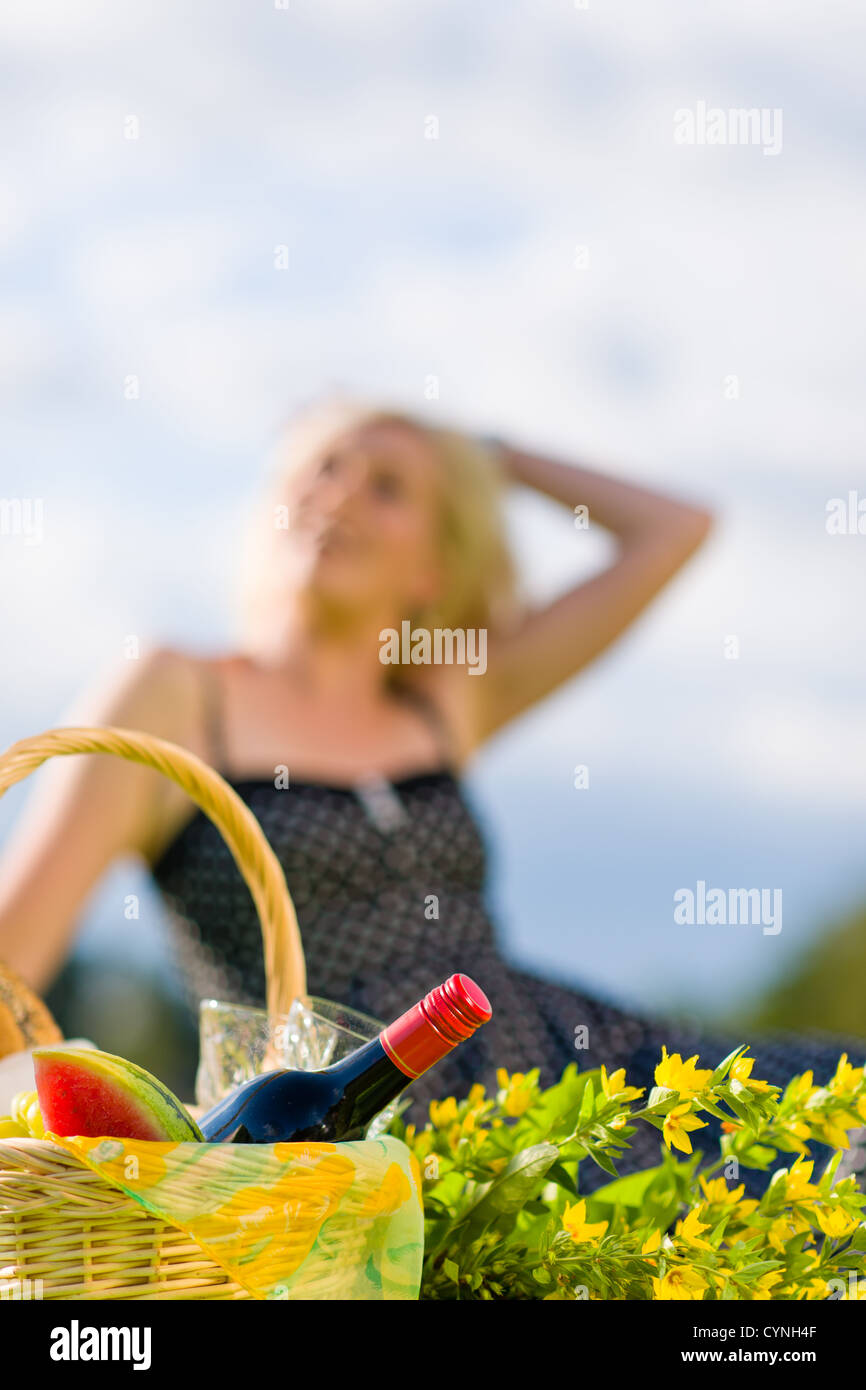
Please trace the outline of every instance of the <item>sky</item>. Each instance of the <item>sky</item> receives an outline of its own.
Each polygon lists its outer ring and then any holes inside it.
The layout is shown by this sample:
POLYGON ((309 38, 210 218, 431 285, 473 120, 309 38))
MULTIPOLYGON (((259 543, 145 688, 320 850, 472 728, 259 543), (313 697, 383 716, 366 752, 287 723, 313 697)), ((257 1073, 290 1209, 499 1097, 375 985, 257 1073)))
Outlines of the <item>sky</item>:
MULTIPOLYGON (((708 544, 627 636, 569 686, 493 740, 470 771, 469 790, 492 840, 491 894, 507 951, 528 968, 557 973, 643 1007, 725 1008, 783 974, 814 935, 866 898, 861 849, 866 811, 863 618, 865 534, 828 535, 827 502, 866 493, 862 395, 866 220, 862 55, 866 16, 857 4, 759 3, 509 0, 285 0, 33 3, 0 5, 0 407, 3 423, 0 499, 40 499, 44 531, 37 545, 8 525, 0 536, 1 743, 58 723, 76 692, 121 660, 127 636, 207 650, 229 643, 240 529, 275 433, 294 406, 335 385, 636 480, 711 507, 717 522, 708 544), (672 894, 701 880, 712 886, 782 888, 784 927, 676 925, 672 894), (678 142, 675 114, 699 106, 778 112, 780 145, 678 142), (589 767, 589 787, 574 788, 576 765, 589 767)), ((509 528, 529 594, 540 601, 607 561, 610 546, 548 501, 521 490, 509 502, 509 528)), ((120 945, 116 909, 126 868, 105 882, 88 910, 82 946, 151 956, 162 950, 157 900, 120 945)), ((22 802, 17 788, 0 807, 1 829, 22 802)))

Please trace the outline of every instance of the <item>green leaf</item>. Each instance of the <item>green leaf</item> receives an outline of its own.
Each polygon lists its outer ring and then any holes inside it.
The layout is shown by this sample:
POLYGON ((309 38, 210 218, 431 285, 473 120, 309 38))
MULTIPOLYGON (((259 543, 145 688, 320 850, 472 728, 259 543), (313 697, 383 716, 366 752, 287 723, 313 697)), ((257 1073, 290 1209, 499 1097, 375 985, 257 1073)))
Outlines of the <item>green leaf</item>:
POLYGON ((559 1151, 554 1145, 542 1143, 520 1151, 492 1181, 482 1186, 474 1202, 463 1214, 463 1218, 476 1233, 501 1214, 518 1212, 533 1195, 540 1181, 559 1159, 559 1151))
POLYGON ((776 1259, 767 1259, 750 1264, 737 1270, 737 1276, 748 1281, 756 1280, 764 1274, 782 1268, 784 1263, 776 1259))
POLYGON ((754 1144, 743 1152, 738 1152, 737 1157, 739 1161, 749 1167, 765 1170, 776 1157, 776 1150, 767 1146, 754 1144))
POLYGON ((755 1118, 748 1107, 739 1099, 731 1094, 727 1094, 725 1098, 731 1109, 741 1121, 751 1129, 756 1128, 755 1118))
POLYGON ((728 1084, 728 1087, 731 1095, 736 1096, 741 1103, 749 1108, 753 1108, 753 1095, 749 1088, 742 1082, 736 1079, 731 1079, 728 1084))
MULTIPOLYGON (((679 1092, 670 1088, 659 1086, 654 1086, 650 1092, 647 1103, 646 1110, 654 1110, 661 1106, 666 1106, 671 1103, 675 1103, 679 1096, 679 1092)), ((644 1112, 636 1112, 640 1114, 644 1112)))
POLYGON ((460 1278, 459 1268, 455 1262, 447 1258, 443 1261, 442 1268, 444 1274, 455 1283, 459 1283, 459 1276, 460 1278))
POLYGON ((591 1149, 589 1155, 598 1166, 615 1178, 619 1177, 617 1170, 609 1156, 602 1150, 591 1149))
POLYGON ((832 1189, 834 1177, 842 1157, 842 1150, 837 1150, 831 1157, 821 1177, 821 1187, 826 1182, 829 1189, 832 1189))
POLYGON ((736 1047, 713 1071, 710 1081, 710 1085, 714 1086, 724 1079, 730 1067, 737 1058, 748 1050, 749 1044, 736 1047))
POLYGON ((644 1171, 618 1178, 614 1181, 601 1187, 591 1194, 592 1203, 599 1202, 606 1205, 620 1205, 632 1208, 641 1208, 648 1189, 663 1169, 659 1165, 644 1171))
POLYGON ((584 1121, 589 1120, 593 1113, 593 1109, 595 1094, 593 1083, 591 1078, 589 1078, 585 1087, 581 1103, 579 1114, 579 1120, 584 1121))
POLYGON ((725 1122, 730 1120, 730 1115, 713 1102, 709 1101, 705 1098, 700 1101, 699 1109, 706 1110, 725 1122))
POLYGON ((664 1121, 664 1117, 662 1114, 656 1115, 648 1112, 641 1115, 644 1122, 649 1124, 661 1132, 663 1131, 664 1121))
POLYGON ((571 1196, 575 1196, 577 1192, 577 1187, 576 1178, 570 1174, 562 1162, 556 1162, 550 1168, 547 1173, 547 1180, 555 1183, 566 1190, 571 1196))
POLYGON ((598 1072, 578 1073, 577 1063, 569 1063, 559 1082, 541 1093, 531 1110, 531 1132, 541 1138, 556 1135, 565 1137, 575 1129, 578 1120, 582 1098, 587 1084, 592 1076, 598 1076, 598 1072))
POLYGON ((740 1242, 737 1244, 742 1244, 742 1248, 749 1252, 760 1249, 765 1243, 765 1237, 763 1233, 759 1233, 745 1242, 740 1242))
POLYGON ((717 1245, 720 1241, 726 1227, 734 1214, 733 1208, 725 1211, 710 1234, 709 1240, 711 1244, 717 1245))
POLYGON ((764 1200, 766 1207, 775 1209, 780 1203, 784 1204, 788 1172, 786 1168, 780 1168, 773 1175, 767 1187, 764 1200))

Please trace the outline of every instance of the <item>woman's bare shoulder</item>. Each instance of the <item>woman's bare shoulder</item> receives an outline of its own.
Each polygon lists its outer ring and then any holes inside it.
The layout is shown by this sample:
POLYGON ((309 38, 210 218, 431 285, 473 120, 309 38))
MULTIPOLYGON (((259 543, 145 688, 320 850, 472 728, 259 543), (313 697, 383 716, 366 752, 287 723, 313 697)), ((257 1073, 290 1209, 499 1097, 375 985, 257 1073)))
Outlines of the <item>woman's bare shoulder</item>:
POLYGON ((87 693, 76 711, 81 722, 96 722, 143 730, 191 748, 198 741, 203 699, 203 684, 207 674, 233 659, 223 654, 205 654, 170 645, 155 644, 115 667, 87 693))

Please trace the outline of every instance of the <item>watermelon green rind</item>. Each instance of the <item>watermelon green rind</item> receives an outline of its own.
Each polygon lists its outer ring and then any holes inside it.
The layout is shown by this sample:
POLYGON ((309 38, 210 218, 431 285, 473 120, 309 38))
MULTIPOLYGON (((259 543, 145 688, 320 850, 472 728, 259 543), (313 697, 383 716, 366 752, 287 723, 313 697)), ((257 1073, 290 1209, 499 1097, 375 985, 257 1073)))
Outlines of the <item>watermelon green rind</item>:
POLYGON ((179 1141, 204 1142, 202 1133, 186 1109, 167 1087, 143 1068, 121 1057, 93 1050, 44 1047, 32 1051, 37 1092, 45 1129, 64 1137, 75 1134, 93 1137, 139 1138, 166 1142, 179 1141))

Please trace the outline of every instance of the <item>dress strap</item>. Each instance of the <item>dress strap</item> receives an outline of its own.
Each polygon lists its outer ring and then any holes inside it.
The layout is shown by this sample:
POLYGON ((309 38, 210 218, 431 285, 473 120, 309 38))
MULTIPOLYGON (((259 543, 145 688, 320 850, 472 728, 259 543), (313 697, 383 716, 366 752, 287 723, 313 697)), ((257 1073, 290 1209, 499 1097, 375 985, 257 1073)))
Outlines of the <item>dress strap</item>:
POLYGON ((215 666, 205 661, 201 663, 203 719, 208 760, 213 768, 224 776, 228 776, 223 731, 223 705, 220 673, 215 666))
POLYGON ((431 698, 416 687, 406 686, 399 687, 399 695, 410 703, 425 720, 433 731, 444 765, 449 769, 453 768, 456 762, 454 745, 450 730, 439 708, 431 698))

